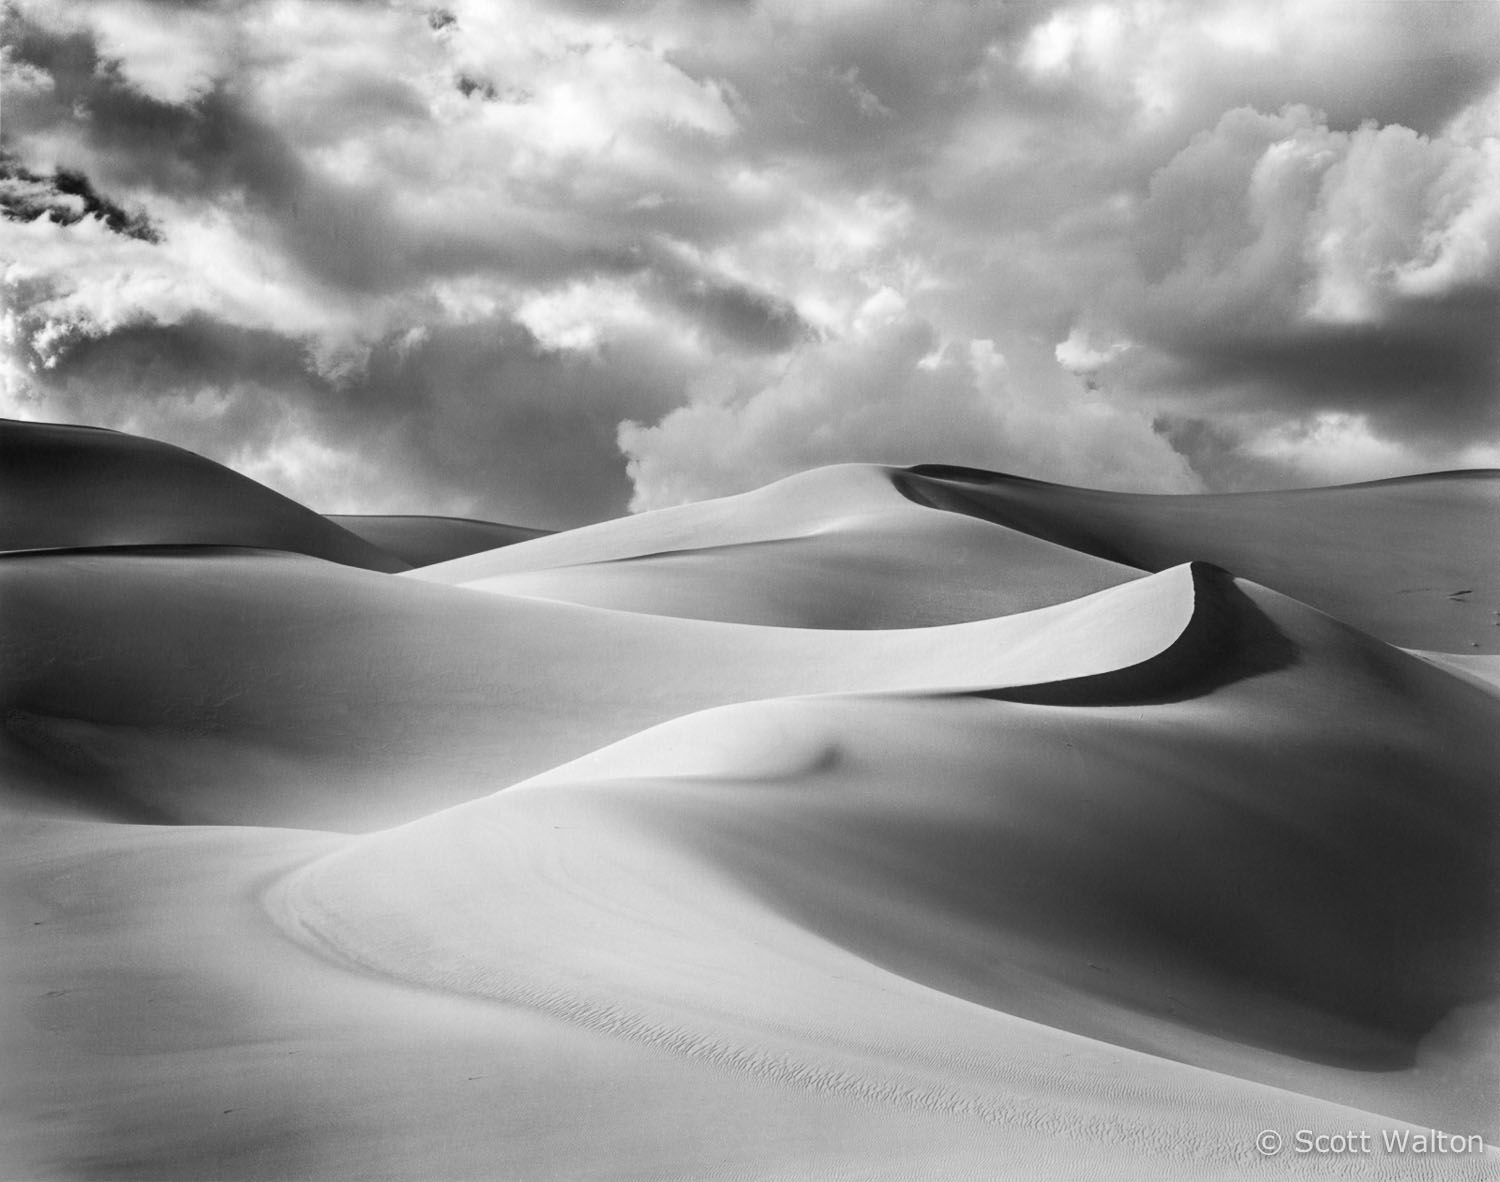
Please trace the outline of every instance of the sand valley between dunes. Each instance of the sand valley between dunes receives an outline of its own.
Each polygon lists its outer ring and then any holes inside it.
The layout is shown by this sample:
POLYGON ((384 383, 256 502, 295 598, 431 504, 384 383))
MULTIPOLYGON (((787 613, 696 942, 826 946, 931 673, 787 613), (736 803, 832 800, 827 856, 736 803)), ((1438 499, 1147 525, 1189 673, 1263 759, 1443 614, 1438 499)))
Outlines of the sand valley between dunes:
POLYGON ((749 493, 555 533, 461 519, 325 517, 191 453, 109 430, 0 423, 0 914, 5 942, 0 1057, 0 1179, 33 1179, 1487 1179, 1500 1174, 1500 471, 1469 471, 1280 493, 1166 497, 1101 493, 964 468, 849 465, 816 469, 749 493))

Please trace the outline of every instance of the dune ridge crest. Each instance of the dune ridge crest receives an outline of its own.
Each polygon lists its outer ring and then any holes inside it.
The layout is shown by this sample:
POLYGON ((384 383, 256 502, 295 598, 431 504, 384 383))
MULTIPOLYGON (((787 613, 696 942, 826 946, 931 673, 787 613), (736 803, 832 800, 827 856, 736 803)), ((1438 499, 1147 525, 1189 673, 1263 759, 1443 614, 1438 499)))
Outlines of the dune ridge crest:
POLYGON ((118 545, 228 544, 255 548, 298 551, 346 565, 391 573, 408 566, 303 506, 227 468, 179 447, 119 432, 84 427, 0 420, 0 550, 31 550, 118 545))
POLYGON ((917 504, 1001 525, 1122 566, 1153 572, 1186 561, 1205 561, 1296 598, 1398 646, 1456 652, 1500 653, 1500 469, 1425 474, 1356 484, 1276 492, 1170 496, 1100 492, 971 469, 925 465, 892 472, 893 487, 917 504))
POLYGON ((22 469, 0 473, 0 524, 28 546, 0 555, 0 1013, 0 1174, 30 1178, 835 1178, 1225 1180, 1248 1176, 1490 1179, 1500 1167, 1500 693, 1493 668, 1495 473, 1461 474, 1283 494, 1139 498, 948 467, 832 466, 741 495, 519 541, 512 526, 412 516, 348 519, 353 533, 219 470, 112 432, 27 431, 22 469), (1261 1155, 1258 1133, 1368 1132, 1370 1156, 1261 1155), (1435 1130, 1478 1138, 1439 1160, 1381 1150, 1384 1132, 1435 1130), (166 497, 179 464, 192 498, 166 497))
POLYGON ((0 553, 126 546, 205 545, 297 552, 358 568, 393 573, 538 536, 547 532, 469 519, 426 516, 344 516, 319 514, 263 485, 186 449, 122 432, 96 427, 0 419, 0 553))
POLYGON ((17 723, 7 733, 16 757, 51 768, 43 800, 76 790, 191 823, 309 824, 338 830, 390 824, 489 792, 674 716, 736 701, 807 694, 981 692, 1105 673, 1153 658, 1179 641, 1198 608, 1197 577, 1188 565, 1033 612, 926 629, 834 631, 692 621, 483 594, 360 572, 289 555, 205 550, 160 554, 118 553, 15 556, 0 564, 0 591, 8 604, 0 709, 17 723), (288 775, 300 765, 342 790, 303 794, 288 775), (615 655, 615 677, 601 682, 590 673, 601 650, 615 655))
POLYGON ((1135 663, 1077 678, 1061 678, 1025 686, 1002 687, 972 692, 997 700, 1044 705, 1145 705, 1198 697, 1243 678, 1277 670, 1297 660, 1297 648, 1238 586, 1232 574, 1212 564, 1196 562, 1187 565, 1193 588, 1193 609, 1177 638, 1158 652, 1135 663))

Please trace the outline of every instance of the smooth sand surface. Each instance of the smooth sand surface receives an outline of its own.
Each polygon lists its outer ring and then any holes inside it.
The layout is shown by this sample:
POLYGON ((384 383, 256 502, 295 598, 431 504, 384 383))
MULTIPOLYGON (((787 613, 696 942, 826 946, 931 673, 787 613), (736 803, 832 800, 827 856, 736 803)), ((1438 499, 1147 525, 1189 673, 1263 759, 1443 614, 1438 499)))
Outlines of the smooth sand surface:
POLYGON ((840 465, 794 476, 755 492, 612 521, 425 568, 413 577, 487 590, 670 615, 810 627, 875 628, 923 626, 1028 610, 1188 561, 1207 561, 1282 591, 1400 646, 1463 653, 1500 654, 1500 472, 1489 470, 1436 474, 1333 488, 1210 496, 1160 496, 1107 493, 940 465, 901 470, 874 465, 840 465))
POLYGON ((1500 653, 1500 469, 1448 472, 1319 489, 1206 496, 1127 495, 1074 488, 962 468, 918 466, 901 477, 902 488, 915 500, 1048 538, 1075 549, 1152 571, 1190 560, 1213 562, 1338 616, 1394 645, 1452 652, 1500 653))
MULTIPOLYGON (((0 932, 0 1177, 20 1179, 390 1178, 627 1179, 1480 1179, 1500 1176, 1497 1150, 1387 1152, 1384 1138, 1438 1130, 1499 1142, 1500 687, 1429 597, 1394 594, 1415 559, 1389 556, 1390 533, 1358 537, 1371 487, 1336 508, 1348 533, 1321 575, 1318 531, 1276 518, 1319 515, 1335 489, 1252 501, 1204 497, 1236 543, 1320 587, 1363 577, 1351 603, 1395 620, 1414 651, 1193 553, 1169 564, 1139 539, 1190 537, 1153 499, 1026 486, 1021 522, 1009 478, 852 466, 810 473, 753 494, 526 541, 411 574, 380 573, 240 540, 0 557, 0 932), (1369 1152, 1295 1152, 1297 1132, 1369 1139, 1369 1152), (1093 496, 1120 549, 1101 559, 1077 508, 1093 496), (979 512, 931 503, 958 493, 984 501, 979 512), (1283 1153, 1256 1150, 1263 1129, 1284 1136, 1283 1153)), ((1442 573, 1485 570, 1448 495, 1397 484, 1403 518, 1442 573)))
POLYGON ((425 568, 412 577, 490 591, 670 616, 799 627, 855 629, 920 627, 993 617, 1055 604, 1138 577, 1141 571, 962 514, 934 512, 900 494, 890 468, 853 464, 813 470, 747 494, 624 518, 425 568))
POLYGON ((367 829, 402 821, 490 792, 653 724, 723 703, 811 693, 964 691, 1079 677, 1140 663, 1170 647, 1194 615, 1195 582, 1187 566, 1033 613, 929 629, 843 632, 690 621, 484 594, 362 572, 298 556, 193 550, 167 555, 134 553, 20 556, 0 560, 0 594, 7 608, 0 658, 0 707, 6 714, 9 759, 38 769, 18 780, 51 801, 86 799, 141 820, 367 829))
POLYGON ((351 566, 390 572, 411 566, 299 504, 231 470, 181 448, 103 428, 0 420, 0 551, 147 545, 230 545, 294 551, 351 566))
POLYGON ((444 562, 474 553, 488 551, 547 535, 549 531, 473 519, 425 515, 353 515, 325 514, 326 519, 415 567, 444 562))

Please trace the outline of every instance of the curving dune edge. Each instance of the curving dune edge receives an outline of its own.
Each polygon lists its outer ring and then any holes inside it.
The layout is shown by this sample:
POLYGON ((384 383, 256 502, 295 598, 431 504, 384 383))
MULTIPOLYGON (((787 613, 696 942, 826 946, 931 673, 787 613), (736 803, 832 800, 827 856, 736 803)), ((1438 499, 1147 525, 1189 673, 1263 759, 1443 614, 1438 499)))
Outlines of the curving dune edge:
POLYGON ((443 518, 327 519, 201 459, 127 436, 18 424, 0 434, 15 462, 0 480, 0 808, 4 808, 0 1174, 8 1178, 1493 1178, 1500 1169, 1500 732, 1497 474, 1484 472, 1247 497, 1135 498, 944 467, 819 469, 748 494, 551 535, 443 518), (1345 1136, 1345 1152, 1297 1152, 1297 1134, 1345 1136), (163 496, 178 469, 195 481, 191 500, 163 496), (1256 1144, 1269 1129, 1286 1143, 1269 1157, 1256 1144))

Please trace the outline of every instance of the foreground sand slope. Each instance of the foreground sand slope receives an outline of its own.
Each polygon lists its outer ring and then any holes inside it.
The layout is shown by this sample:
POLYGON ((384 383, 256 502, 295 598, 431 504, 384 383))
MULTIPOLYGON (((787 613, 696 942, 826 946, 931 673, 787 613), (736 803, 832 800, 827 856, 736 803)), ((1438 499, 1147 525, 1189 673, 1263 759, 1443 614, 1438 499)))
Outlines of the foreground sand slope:
POLYGON ((295 502, 223 466, 172 445, 100 428, 0 420, 0 550, 173 544, 233 545, 295 551, 353 567, 392 572, 410 565, 295 502))
MULTIPOLYGON (((1258 1167, 1245 1140, 1256 1117, 1281 1127, 1354 1127, 1368 1116, 994 1014, 981 1048, 1021 1062, 986 1081, 989 1096, 1019 1082, 1007 1112, 885 1100, 805 1074, 800 1081, 641 1041, 540 1010, 403 985, 309 953, 273 927, 259 899, 266 885, 346 839, 286 830, 154 827, 52 822, 35 832, 15 827, 0 859, 5 987, 0 1034, 0 1174, 13 1179, 561 1179, 1033 1179, 1106 1176, 1112 1179, 1232 1179, 1258 1167), (1110 1088, 1087 1128, 1073 1120, 1075 1091, 1095 1095, 1110 1088), (1221 1125, 1221 1110, 1242 1110, 1221 1125)), ((846 956, 833 965, 865 982, 887 1012, 913 993, 846 956)), ((963 1003, 918 994, 915 1011, 936 1034, 963 1003)), ((1485 1178, 1473 1160, 1394 1177, 1485 1178)), ((833 951, 820 946, 812 967, 786 984, 823 984, 833 951)), ((783 928, 776 955, 728 971, 785 971, 783 928)), ((542 838, 566 818, 537 817, 516 839, 542 838)), ((889 1020, 869 1031, 872 1042, 891 1037, 889 1020)), ((1301 1176, 1340 1176, 1322 1162, 1301 1176)), ((632 902, 642 890, 621 872, 632 902)), ((722 955, 722 936, 701 954, 722 955)), ((723 893, 705 881, 711 907, 723 893)), ((929 1033, 910 1023, 902 1037, 929 1033)))
POLYGON ((985 693, 806 699, 727 707, 657 728, 495 796, 358 842, 297 876, 279 897, 293 924, 357 964, 440 988, 488 996, 718 1058, 772 1062, 771 1074, 855 1072, 854 1090, 936 1088, 919 1063, 978 1104, 1006 1105, 1005 1091, 973 1091, 1014 1066, 979 1055, 989 1014, 893 981, 873 965, 1001 1012, 1408 1120, 1496 1131, 1493 1048, 1435 1030, 1494 995, 1499 911, 1495 874, 1500 704, 1493 697, 1275 594, 1209 574, 1198 582, 1198 622, 1171 654, 1124 671, 985 693), (946 1011, 927 1026, 917 996, 946 1011))
MULTIPOLYGON (((547 617, 691 632, 698 658, 706 635, 821 644, 877 692, 746 702, 670 721, 496 794, 367 838, 246 828, 168 828, 40 819, 14 820, 0 870, 7 906, 6 1111, 0 1153, 16 1177, 674 1177, 1191 1178, 1352 1176, 1349 1158, 1258 1157, 1252 1141, 1260 1129, 1385 1132, 1422 1126, 1494 1134, 1495 766, 1500 700, 1306 608, 1207 568, 1178 569, 994 629, 992 650, 969 642, 920 660, 901 634, 819 633, 645 618, 426 587, 283 558, 255 559, 250 599, 292 575, 306 598, 313 571, 489 613, 522 610, 528 635, 547 617)), ((1496 1159, 1377 1154, 1353 1163, 1353 1177, 1490 1178, 1496 1159)), ((241 670, 288 660, 261 636, 215 649, 241 670)), ((346 752, 299 754, 300 787, 312 793, 346 752)), ((447 774, 436 760, 403 769, 416 792, 447 774)), ((208 597, 248 584, 229 556, 208 597)), ((550 633, 556 652, 597 641, 571 628, 550 633)), ((389 683, 323 649, 354 683, 389 683)), ((314 665, 295 662, 275 684, 290 692, 314 665)), ((176 559, 118 564, 178 572, 176 559)))

